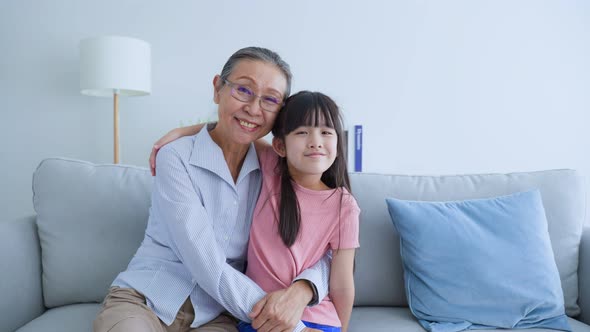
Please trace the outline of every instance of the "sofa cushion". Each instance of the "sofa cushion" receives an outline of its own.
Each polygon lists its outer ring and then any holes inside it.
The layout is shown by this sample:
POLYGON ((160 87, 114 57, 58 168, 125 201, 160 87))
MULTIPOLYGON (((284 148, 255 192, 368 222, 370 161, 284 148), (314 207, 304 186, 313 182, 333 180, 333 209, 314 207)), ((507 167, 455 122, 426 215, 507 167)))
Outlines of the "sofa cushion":
POLYGON ((551 170, 545 171, 520 173, 444 176, 415 176, 350 173, 352 189, 361 209, 360 236, 360 248, 357 253, 355 276, 355 286, 356 290, 355 305, 377 305, 407 306, 403 284, 403 275, 399 247, 399 237, 392 227, 385 201, 386 196, 410 200, 441 201, 459 200, 497 196, 538 188, 541 193, 546 214, 549 234, 563 289, 566 313, 572 317, 580 313, 577 303, 578 293, 578 282, 577 275, 579 246, 585 215, 585 193, 584 180, 575 170, 551 170))
MULTIPOLYGON (((413 316, 408 308, 392 307, 354 307, 352 312, 348 332, 363 332, 367 331, 376 332, 424 332, 423 328, 413 316)), ((590 326, 569 317, 568 322, 571 327, 573 332, 590 332, 590 326)), ((521 329, 503 329, 502 332, 555 332, 555 330, 536 328, 523 330, 521 329)), ((483 331, 497 332, 500 330, 485 330, 483 331)))
POLYGON ((364 332, 368 331, 375 332, 423 332, 425 331, 411 313, 411 311, 406 307, 354 307, 352 311, 348 332, 364 332))
POLYGON ((8 221, 0 221, 0 266, 2 271, 0 278, 0 293, 2 297, 0 301, 0 331, 12 331, 41 314, 44 310, 41 280, 41 254, 35 218, 31 216, 8 221))
POLYGON ((401 239, 401 254, 404 267, 405 288, 411 310, 427 330, 451 332, 474 328, 520 328, 539 327, 570 330, 565 316, 561 286, 547 230, 547 223, 539 191, 529 191, 487 199, 440 202, 408 201, 388 198, 387 202, 393 223, 401 239))
POLYGON ((37 222, 42 254, 42 280, 45 305, 49 308, 68 304, 90 302, 101 302, 106 294, 109 286, 119 272, 124 270, 143 238, 148 216, 152 179, 147 169, 129 166, 111 165, 95 165, 91 163, 67 159, 51 158, 41 162, 33 176, 33 202, 37 217, 37 222))
POLYGON ((37 332, 41 331, 46 332, 93 332, 92 324, 101 307, 101 304, 75 304, 48 310, 42 315, 30 322, 16 331, 17 332, 37 332))

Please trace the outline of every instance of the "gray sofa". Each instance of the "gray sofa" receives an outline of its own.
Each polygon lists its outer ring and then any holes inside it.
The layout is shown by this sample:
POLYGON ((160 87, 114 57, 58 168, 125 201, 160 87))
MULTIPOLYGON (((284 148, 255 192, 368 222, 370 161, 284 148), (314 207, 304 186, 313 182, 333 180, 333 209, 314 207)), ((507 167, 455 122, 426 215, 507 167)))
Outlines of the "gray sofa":
MULTIPOLYGON (((148 215, 152 178, 147 169, 130 166, 98 165, 76 160, 53 158, 42 161, 33 177, 33 198, 36 216, 0 222, 0 264, 2 276, 0 280, 0 331, 61 331, 91 331, 91 324, 112 280, 126 266, 142 239, 148 215)), ((586 184, 580 175, 569 169, 524 173, 446 176, 409 176, 374 174, 351 174, 352 188, 362 209, 360 243, 355 274, 356 296, 350 331, 394 331, 399 332, 424 331, 408 310, 403 284, 403 274, 399 251, 399 240, 390 221, 384 197, 419 200, 451 200, 488 197, 534 188, 541 190, 548 220, 550 237, 561 279, 567 313, 574 331, 590 331, 590 229, 584 229, 586 184)))

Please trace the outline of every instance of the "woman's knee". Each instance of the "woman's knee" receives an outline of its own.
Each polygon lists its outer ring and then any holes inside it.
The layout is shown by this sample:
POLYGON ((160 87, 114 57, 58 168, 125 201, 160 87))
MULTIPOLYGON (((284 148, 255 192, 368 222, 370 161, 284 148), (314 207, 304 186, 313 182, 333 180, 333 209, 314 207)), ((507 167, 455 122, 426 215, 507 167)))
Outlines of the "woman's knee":
POLYGON ((145 298, 141 295, 129 289, 111 289, 104 302, 93 324, 94 332, 136 331, 163 332, 162 324, 157 316, 145 303, 145 298))
POLYGON ((117 321, 104 321, 99 315, 94 323, 94 332, 165 332, 160 323, 159 322, 155 322, 151 319, 147 317, 136 317, 132 316, 123 318, 117 321))

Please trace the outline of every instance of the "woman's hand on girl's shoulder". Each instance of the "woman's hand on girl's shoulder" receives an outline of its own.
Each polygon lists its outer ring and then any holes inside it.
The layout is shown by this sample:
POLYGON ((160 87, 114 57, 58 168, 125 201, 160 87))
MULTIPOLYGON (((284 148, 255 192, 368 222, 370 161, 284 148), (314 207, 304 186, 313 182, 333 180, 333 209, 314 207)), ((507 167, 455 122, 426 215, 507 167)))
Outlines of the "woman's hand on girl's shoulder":
POLYGON ((150 169, 152 176, 155 176, 156 170, 156 157, 158 152, 160 148, 167 144, 180 138, 186 136, 194 135, 198 133, 204 125, 204 124, 195 125, 186 127, 176 128, 170 131, 163 136, 155 142, 152 148, 151 153, 149 159, 149 163, 150 169))
POLYGON ((155 176, 155 168, 156 156, 158 152, 161 147, 161 145, 158 145, 159 140, 153 145, 149 159, 149 162, 151 174, 153 176, 155 176))
POLYGON ((264 138, 260 138, 255 141, 254 142, 255 149, 257 153, 258 156, 260 157, 263 152, 267 149, 271 149, 272 147, 264 138))

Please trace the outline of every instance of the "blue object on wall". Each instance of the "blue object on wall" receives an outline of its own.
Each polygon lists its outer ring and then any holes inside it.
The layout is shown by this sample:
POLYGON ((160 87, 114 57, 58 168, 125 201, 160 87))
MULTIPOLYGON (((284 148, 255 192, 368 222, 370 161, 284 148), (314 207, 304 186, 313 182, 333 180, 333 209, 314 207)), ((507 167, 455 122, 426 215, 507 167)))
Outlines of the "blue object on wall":
POLYGON ((355 144, 354 142, 355 150, 355 164, 354 171, 357 172, 362 172, 362 125, 355 125, 355 144))

